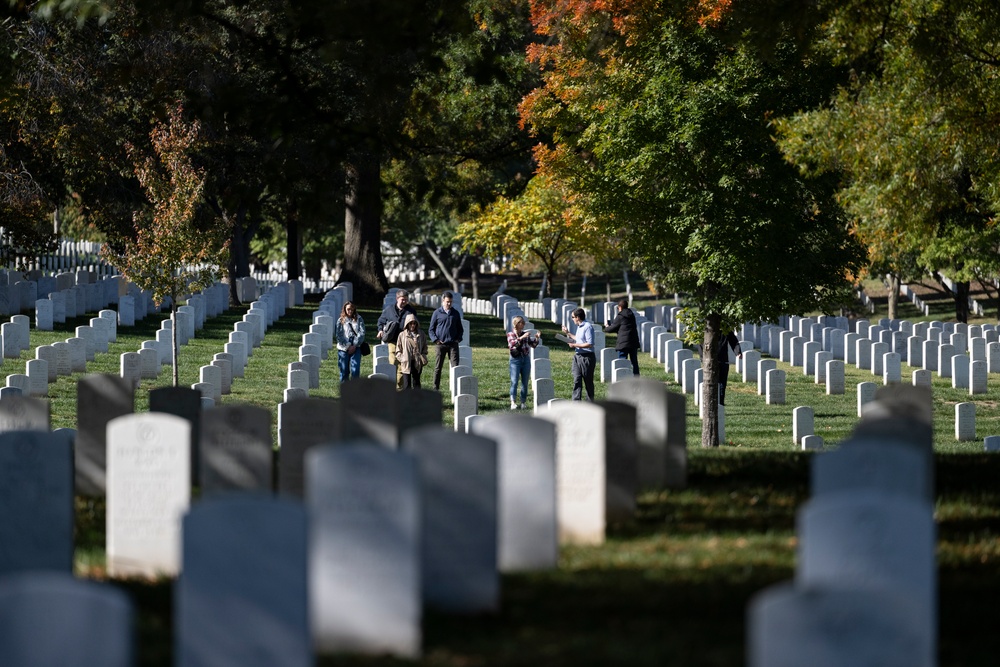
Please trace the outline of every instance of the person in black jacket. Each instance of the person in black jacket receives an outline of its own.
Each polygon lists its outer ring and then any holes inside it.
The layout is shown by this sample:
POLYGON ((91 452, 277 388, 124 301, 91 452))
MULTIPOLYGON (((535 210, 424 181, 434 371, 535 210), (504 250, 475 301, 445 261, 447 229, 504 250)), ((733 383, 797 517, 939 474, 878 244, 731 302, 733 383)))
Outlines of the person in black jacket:
POLYGON ((388 344, 389 360, 396 368, 397 372, 396 382, 397 390, 402 389, 403 380, 396 354, 396 343, 399 335, 404 329, 405 318, 409 314, 417 315, 415 309, 408 301, 408 291, 401 289, 396 292, 396 303, 386 306, 377 322, 377 337, 383 342, 388 344), (395 326, 389 327, 390 323, 395 326))
POLYGON ((635 316, 629 307, 627 299, 623 298, 618 301, 618 312, 612 323, 605 329, 606 333, 618 333, 616 347, 620 359, 628 358, 631 362, 634 376, 640 375, 637 354, 640 344, 638 331, 635 316))
POLYGON ((731 347, 738 358, 742 358, 742 352, 741 347, 737 338, 733 332, 729 333, 719 338, 716 353, 716 362, 719 368, 718 373, 719 405, 725 406, 725 393, 728 380, 729 370, 729 348, 731 347))

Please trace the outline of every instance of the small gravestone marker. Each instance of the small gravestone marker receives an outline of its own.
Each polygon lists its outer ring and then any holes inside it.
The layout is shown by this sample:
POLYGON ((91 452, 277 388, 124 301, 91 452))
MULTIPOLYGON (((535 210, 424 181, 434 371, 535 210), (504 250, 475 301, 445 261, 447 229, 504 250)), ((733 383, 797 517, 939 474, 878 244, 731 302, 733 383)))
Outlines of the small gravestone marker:
POLYGON ((857 384, 857 413, 859 418, 863 415, 866 405, 874 401, 877 385, 872 382, 862 382, 857 384))
POLYGON ((4 578, 0 583, 0 664, 12 666, 107 667, 134 667, 133 634, 133 612, 127 594, 113 586, 75 579, 70 573, 32 572, 4 578))
POLYGON ((761 359, 758 363, 758 395, 766 396, 767 380, 767 372, 776 369, 777 363, 775 359, 761 359))
POLYGON ((302 496, 304 492, 304 460, 307 450, 319 444, 334 442, 340 439, 342 431, 341 412, 339 404, 329 399, 315 398, 302 398, 297 400, 283 402, 279 405, 278 418, 279 464, 279 491, 284 494, 302 496))
POLYGON ((802 444, 802 437, 814 434, 814 411, 812 407, 806 406, 798 406, 793 411, 793 444, 797 445, 802 444))
POLYGON ((270 493, 272 489, 272 458, 271 414, 267 409, 250 405, 231 404, 212 408, 201 414, 201 491, 203 495, 237 490, 270 493))
POLYGON ((795 581, 799 587, 863 587, 907 596, 919 615, 920 623, 918 631, 933 643, 937 633, 937 589, 935 555, 936 539, 932 506, 926 502, 872 490, 860 490, 849 493, 836 493, 811 499, 799 511, 797 520, 798 554, 795 581))
POLYGON ((29 570, 53 570, 71 573, 73 568, 73 544, 74 510, 72 440, 60 434, 38 431, 17 431, 0 434, 0 517, 0 575, 29 570))
POLYGON ((503 414, 481 418, 473 423, 472 432, 497 441, 499 524, 498 532, 499 546, 498 562, 501 572, 514 572, 556 568, 558 561, 558 538, 556 512, 555 461, 556 435, 555 426, 552 422, 523 415, 503 414))
POLYGON ((768 370, 766 377, 767 378, 766 387, 766 404, 785 404, 785 371, 778 369, 768 370))
POLYGON ((495 441, 481 436, 446 431, 439 426, 429 426, 412 430, 403 437, 402 449, 417 458, 421 475, 423 536, 422 541, 422 575, 424 600, 433 607, 454 612, 490 612, 499 609, 499 571, 497 565, 497 461, 495 441))
POLYGON ((174 575, 179 571, 180 559, 181 518, 190 503, 190 424, 181 418, 161 413, 143 413, 116 418, 108 423, 107 526, 107 549, 108 571, 111 576, 132 575, 149 576, 174 575))
POLYGON ((845 665, 867 665, 883 667, 932 667, 937 664, 932 637, 923 629, 923 619, 908 597, 890 591, 850 587, 825 588, 819 587, 805 588, 785 583, 773 586, 757 594, 751 601, 748 609, 747 652, 747 667, 797 667, 803 665, 830 667, 845 665))
POLYGON ((603 409, 590 403, 577 401, 560 401, 539 412, 539 417, 556 423, 557 449, 557 486, 559 534, 561 543, 588 544, 600 544, 604 542, 605 524, 605 418, 603 409))
POLYGON ((420 478, 416 461, 408 453, 392 451, 371 442, 349 443, 315 448, 307 454, 307 506, 310 512, 309 572, 311 619, 315 645, 320 651, 377 654, 388 653, 409 658, 419 657, 421 646, 420 478))
POLYGON ((307 556, 307 514, 301 504, 272 498, 248 496, 233 496, 199 502, 183 520, 183 572, 175 584, 175 621, 177 665, 211 665, 215 667, 269 667, 275 665, 294 667, 311 667, 314 663, 308 611, 307 556))
POLYGON ((185 419, 190 425, 190 433, 192 470, 191 474, 193 483, 197 485, 200 481, 199 471, 200 457, 201 424, 202 420, 201 396, 199 391, 188 387, 159 387, 149 391, 149 412, 170 414, 185 419))
POLYGON ((975 440, 976 436, 976 416, 975 403, 967 402, 962 402, 955 405, 955 438, 959 441, 975 440))
POLYGON ((0 433, 16 431, 49 431, 51 422, 50 413, 50 403, 46 400, 33 398, 22 395, 3 396, 0 400, 0 433))

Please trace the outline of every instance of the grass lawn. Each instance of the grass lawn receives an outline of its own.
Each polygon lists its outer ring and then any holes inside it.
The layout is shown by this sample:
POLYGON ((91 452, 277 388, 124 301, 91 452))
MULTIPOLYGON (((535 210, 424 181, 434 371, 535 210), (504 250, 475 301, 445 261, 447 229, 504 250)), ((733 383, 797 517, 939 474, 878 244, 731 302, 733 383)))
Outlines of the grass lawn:
MULTIPOLYGON (((729 666, 743 664, 744 615, 749 597, 770 584, 793 577, 795 559, 794 513, 807 498, 810 454, 794 450, 791 432, 791 409, 803 404, 814 407, 816 430, 830 446, 847 436, 857 420, 853 384, 873 376, 848 366, 845 396, 828 396, 798 369, 779 363, 787 372, 787 405, 770 407, 734 370, 730 378, 725 446, 712 450, 700 449, 700 424, 693 401, 688 403, 689 486, 684 490, 643 493, 635 520, 608 528, 608 540, 603 546, 563 548, 557 571, 503 577, 503 609, 496 615, 460 617, 430 613, 424 619, 424 664, 454 667, 506 665, 640 665, 729 666)), ((1000 457, 982 454, 982 436, 1000 433, 1000 379, 992 376, 989 394, 975 397, 979 440, 956 444, 953 429, 954 404, 970 398, 940 378, 934 379, 938 554, 940 581, 940 665, 960 667, 995 665, 1000 639, 992 632, 1000 589, 1000 457)), ((313 308, 294 308, 272 328, 225 402, 249 402, 269 408, 276 419, 288 362, 295 360, 313 308)), ((140 612, 138 636, 141 665, 171 665, 171 582, 115 581, 130 592, 140 612)), ((495 318, 471 315, 474 365, 480 388, 480 413, 507 410, 509 381, 504 334, 495 318)), ((104 502, 80 499, 77 504, 77 574, 104 579, 104 502)), ((199 368, 221 351, 233 324, 244 312, 237 309, 211 321, 181 353, 181 385, 196 383, 199 368)), ((152 339, 160 321, 149 318, 132 329, 119 329, 119 341, 89 366, 89 372, 118 372, 118 354, 138 349, 143 340, 152 339)), ((554 341, 555 325, 538 323, 550 350, 557 397, 570 396, 570 353, 554 341)), ((50 386, 54 427, 75 425, 75 375, 50 386)), ((339 396, 335 357, 323 363, 319 396, 339 396)), ((31 331, 31 346, 63 340, 87 317, 52 332, 31 331)), ((321 665, 395 665, 402 661, 376 658, 323 658, 321 665)), ((137 411, 147 409, 146 390, 171 382, 165 372, 157 381, 144 381, 136 401, 137 411)), ((659 364, 640 354, 642 374, 667 380, 659 364)), ((18 359, 4 361, 3 373, 23 373, 28 352, 18 359)), ((370 328, 378 313, 361 311, 370 328)), ((431 310, 419 309, 421 322, 426 326, 431 310)), ((597 384, 597 398, 605 396, 605 385, 597 384)), ((453 418, 446 400, 445 424, 453 418)), ((371 372, 368 356, 362 372, 371 372)))

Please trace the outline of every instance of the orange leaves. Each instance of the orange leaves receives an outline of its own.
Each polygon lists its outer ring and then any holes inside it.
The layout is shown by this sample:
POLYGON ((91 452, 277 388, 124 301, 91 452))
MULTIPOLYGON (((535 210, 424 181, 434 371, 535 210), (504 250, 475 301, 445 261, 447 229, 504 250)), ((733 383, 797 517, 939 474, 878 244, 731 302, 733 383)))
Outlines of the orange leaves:
POLYGON ((732 0, 697 0, 696 12, 698 23, 704 27, 713 27, 719 24, 731 10, 732 0))
POLYGON ((141 287, 152 291, 156 300, 161 303, 166 296, 175 297, 205 287, 217 278, 226 260, 229 236, 228 229, 218 225, 202 229, 196 225, 206 177, 204 171, 193 163, 191 153, 200 138, 200 123, 185 121, 180 104, 170 109, 168 122, 154 127, 150 134, 151 155, 130 144, 126 147, 134 166, 134 174, 144 189, 151 204, 151 211, 137 211, 134 215, 136 234, 120 256, 110 258, 128 279, 141 287))

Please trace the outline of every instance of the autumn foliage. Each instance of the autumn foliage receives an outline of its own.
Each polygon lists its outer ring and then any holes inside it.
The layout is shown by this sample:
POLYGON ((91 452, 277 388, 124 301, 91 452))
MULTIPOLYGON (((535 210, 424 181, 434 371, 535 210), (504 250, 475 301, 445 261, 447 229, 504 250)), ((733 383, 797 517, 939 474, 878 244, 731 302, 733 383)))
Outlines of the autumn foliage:
POLYGON ((150 201, 151 208, 136 211, 134 215, 135 237, 127 240, 122 252, 115 252, 105 245, 105 252, 124 277, 143 289, 152 290, 155 302, 162 303, 169 297, 176 303, 178 297, 209 286, 220 277, 227 258, 229 230, 217 224, 202 228, 196 225, 197 211, 202 202, 205 180, 205 171, 194 165, 190 155, 199 137, 200 123, 184 121, 182 107, 176 106, 170 110, 168 122, 159 124, 150 133, 151 154, 132 144, 126 146, 133 163, 135 175, 150 201))

